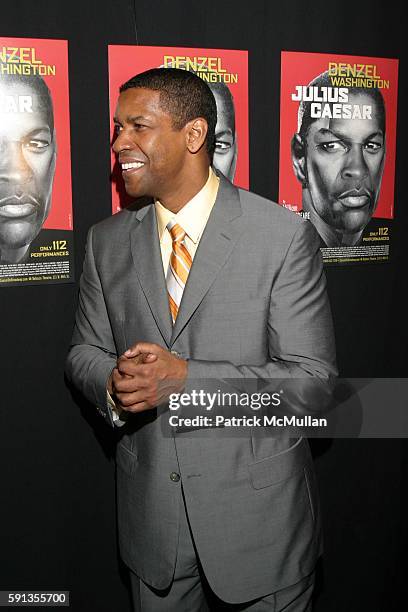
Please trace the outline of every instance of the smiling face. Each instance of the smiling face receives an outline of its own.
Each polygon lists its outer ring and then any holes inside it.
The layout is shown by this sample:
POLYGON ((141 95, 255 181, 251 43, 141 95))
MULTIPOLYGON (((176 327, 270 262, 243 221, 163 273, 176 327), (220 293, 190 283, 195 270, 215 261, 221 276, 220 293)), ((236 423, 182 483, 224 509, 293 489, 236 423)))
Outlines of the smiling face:
POLYGON ((214 167, 220 170, 231 181, 233 181, 235 173, 237 157, 237 148, 234 117, 227 109, 225 100, 218 91, 212 91, 216 101, 217 111, 217 121, 215 129, 215 147, 213 159, 214 167))
POLYGON ((172 117, 161 108, 160 101, 160 92, 144 88, 131 88, 122 92, 119 97, 114 120, 117 135, 113 145, 113 150, 118 156, 127 193, 133 197, 151 196, 165 202, 169 196, 180 191, 186 182, 186 174, 185 169, 188 158, 188 150, 186 145, 187 127, 178 130, 173 127, 172 117))
POLYGON ((6 82, 0 78, 0 251, 11 251, 24 248, 31 243, 38 234, 50 210, 52 185, 55 168, 56 154, 55 140, 48 121, 44 105, 34 88, 21 81, 6 82))
POLYGON ((362 231, 369 221, 376 207, 380 190, 385 157, 385 134, 378 103, 370 96, 363 94, 350 94, 349 98, 350 104, 371 105, 372 109, 371 119, 319 119, 311 124, 303 141, 303 153, 298 156, 297 162, 302 169, 304 192, 303 206, 305 210, 311 209, 332 228, 341 233, 352 234, 362 231))

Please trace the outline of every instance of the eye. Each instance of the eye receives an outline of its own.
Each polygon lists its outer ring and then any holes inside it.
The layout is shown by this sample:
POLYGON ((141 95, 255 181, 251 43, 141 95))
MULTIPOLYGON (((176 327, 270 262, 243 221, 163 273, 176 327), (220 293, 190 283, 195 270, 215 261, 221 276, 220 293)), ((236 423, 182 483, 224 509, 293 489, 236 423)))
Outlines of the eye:
POLYGON ((122 126, 121 126, 118 124, 114 124, 114 133, 117 134, 122 130, 122 126))
POLYGON ((370 141, 366 143, 365 142, 364 148, 367 152, 372 153, 376 153, 380 151, 382 149, 383 145, 379 143, 371 141, 370 141))
POLYGON ((144 125, 139 123, 135 123, 134 122, 133 127, 136 131, 140 131, 146 128, 147 126, 144 125))
POLYGON ((225 153, 232 148, 232 143, 224 141, 216 141, 215 144, 215 148, 217 153, 225 153))
POLYGON ((340 141, 332 141, 320 144, 319 147, 329 154, 334 153, 347 151, 348 149, 344 142, 340 141))
POLYGON ((38 139, 29 139, 23 143, 24 148, 27 149, 31 151, 40 152, 45 149, 50 145, 50 142, 46 140, 38 139))

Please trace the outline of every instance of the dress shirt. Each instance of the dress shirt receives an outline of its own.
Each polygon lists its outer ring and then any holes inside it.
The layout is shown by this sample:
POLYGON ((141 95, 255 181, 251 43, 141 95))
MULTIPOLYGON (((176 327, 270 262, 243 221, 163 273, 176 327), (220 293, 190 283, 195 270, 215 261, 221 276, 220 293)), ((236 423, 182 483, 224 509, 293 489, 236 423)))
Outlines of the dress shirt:
MULTIPOLYGON (((180 227, 184 230, 186 234, 184 242, 193 260, 201 238, 216 199, 219 185, 219 179, 210 166, 208 179, 203 187, 191 200, 187 202, 179 212, 176 214, 164 207, 157 199, 154 204, 155 208, 162 260, 165 275, 166 275, 172 250, 172 239, 170 233, 166 227, 170 220, 175 220, 180 227)), ((114 423, 118 426, 124 425, 125 421, 120 419, 120 415, 123 411, 116 406, 108 391, 107 398, 109 406, 112 410, 114 423)))
POLYGON ((202 189, 188 202, 183 207, 177 214, 172 213, 169 209, 165 208, 157 199, 155 202, 155 207, 160 246, 165 276, 166 275, 172 250, 172 239, 170 233, 166 227, 170 220, 174 220, 186 233, 184 243, 192 258, 193 259, 203 232, 216 199, 219 183, 219 179, 210 167, 208 180, 202 189))

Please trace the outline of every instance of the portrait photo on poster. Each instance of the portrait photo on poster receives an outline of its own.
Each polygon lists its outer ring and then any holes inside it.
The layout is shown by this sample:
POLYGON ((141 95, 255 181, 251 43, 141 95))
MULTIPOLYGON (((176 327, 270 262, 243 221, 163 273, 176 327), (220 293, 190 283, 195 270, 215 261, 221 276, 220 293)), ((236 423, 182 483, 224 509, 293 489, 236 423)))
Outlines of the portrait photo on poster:
POLYGON ((41 76, 1 75, 0 80, 0 138, 1 144, 0 167, 1 171, 0 192, 0 256, 2 262, 19 263, 26 258, 29 247, 41 229, 50 209, 57 150, 54 123, 53 105, 50 92, 41 76))
POLYGON ((326 263, 351 263, 388 261, 389 255, 394 183, 397 82, 397 61, 393 60, 300 53, 282 52, 282 59, 280 178, 280 203, 310 220, 321 238, 322 253, 326 263), (295 62, 298 68, 295 74, 295 62))
MULTIPOLYGON (((55 89, 52 84, 58 73, 60 83, 67 85, 66 41, 39 41, 31 39, 0 39, 5 44, 1 46, 0 63, 0 282, 7 285, 12 284, 55 282, 69 282, 72 278, 72 213, 70 173, 69 130, 69 115, 60 108, 60 98, 55 99, 55 89), (60 177, 55 178, 58 164, 60 177), (63 185, 61 180, 61 171, 64 175, 63 185), (66 191, 62 198, 61 187, 66 191)), ((68 109, 68 98, 64 103, 68 109)))

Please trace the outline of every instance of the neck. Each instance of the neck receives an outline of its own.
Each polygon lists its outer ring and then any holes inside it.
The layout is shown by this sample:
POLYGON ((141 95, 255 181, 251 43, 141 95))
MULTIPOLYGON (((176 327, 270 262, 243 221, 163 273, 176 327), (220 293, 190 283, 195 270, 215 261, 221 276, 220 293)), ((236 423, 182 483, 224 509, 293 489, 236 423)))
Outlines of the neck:
POLYGON ((310 220, 325 243, 327 247, 352 246, 356 245, 359 241, 362 234, 362 230, 355 233, 346 233, 334 229, 319 217, 314 211, 310 211, 310 220))
POLYGON ((201 167, 200 170, 190 174, 187 179, 185 175, 181 178, 178 185, 172 187, 172 192, 158 197, 157 198, 163 206, 175 214, 179 212, 204 186, 208 180, 209 172, 209 165, 201 167))

